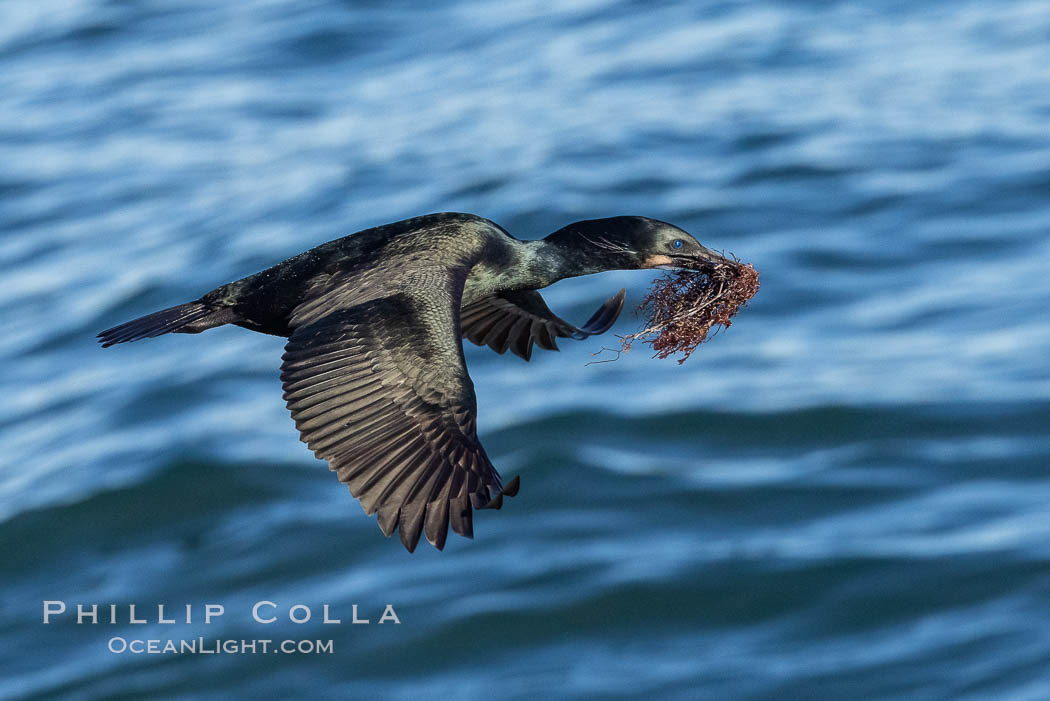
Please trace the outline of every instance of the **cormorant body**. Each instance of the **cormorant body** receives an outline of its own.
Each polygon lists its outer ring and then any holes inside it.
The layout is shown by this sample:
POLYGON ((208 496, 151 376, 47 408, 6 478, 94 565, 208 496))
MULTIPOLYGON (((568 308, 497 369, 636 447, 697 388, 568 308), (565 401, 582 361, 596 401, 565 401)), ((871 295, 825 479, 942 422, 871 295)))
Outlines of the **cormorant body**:
POLYGON ((518 478, 504 485, 477 438, 475 392, 464 362, 461 338, 530 360, 534 346, 557 351, 556 338, 582 338, 608 330, 621 312, 625 290, 607 300, 581 328, 554 316, 537 290, 565 278, 617 269, 698 267, 721 259, 674 225, 643 217, 617 217, 576 222, 538 241, 517 240, 495 222, 470 214, 442 213, 422 216, 362 231, 321 245, 256 274, 216 288, 195 301, 150 314, 98 334, 103 347, 168 333, 196 333, 228 323, 288 338, 282 366, 284 396, 304 442, 334 470, 389 537, 396 528, 406 549, 413 551, 422 533, 439 550, 444 546, 449 524, 459 535, 473 536, 472 508, 500 508, 503 496, 517 494, 518 478))

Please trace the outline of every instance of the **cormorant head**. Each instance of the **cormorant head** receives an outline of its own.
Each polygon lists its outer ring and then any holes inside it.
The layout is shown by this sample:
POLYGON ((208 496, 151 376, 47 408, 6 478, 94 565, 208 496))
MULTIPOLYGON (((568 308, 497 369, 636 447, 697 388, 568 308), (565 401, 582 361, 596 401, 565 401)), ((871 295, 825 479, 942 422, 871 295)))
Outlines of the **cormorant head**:
POLYGON ((698 269, 723 261, 724 257, 705 247, 684 230, 666 222, 639 216, 620 216, 575 222, 552 234, 545 239, 556 244, 567 253, 578 257, 582 274, 604 270, 656 268, 663 269, 698 269))

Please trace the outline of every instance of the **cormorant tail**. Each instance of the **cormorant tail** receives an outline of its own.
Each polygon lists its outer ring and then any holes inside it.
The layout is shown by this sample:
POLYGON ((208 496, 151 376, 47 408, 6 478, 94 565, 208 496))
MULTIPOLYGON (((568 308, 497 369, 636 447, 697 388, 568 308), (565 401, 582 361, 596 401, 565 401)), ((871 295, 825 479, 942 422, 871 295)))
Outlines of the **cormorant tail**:
POLYGON ((200 301, 195 301, 155 312, 103 331, 96 336, 104 348, 119 343, 129 342, 173 332, 196 333, 210 327, 212 324, 202 325, 196 323, 213 314, 213 310, 200 301))

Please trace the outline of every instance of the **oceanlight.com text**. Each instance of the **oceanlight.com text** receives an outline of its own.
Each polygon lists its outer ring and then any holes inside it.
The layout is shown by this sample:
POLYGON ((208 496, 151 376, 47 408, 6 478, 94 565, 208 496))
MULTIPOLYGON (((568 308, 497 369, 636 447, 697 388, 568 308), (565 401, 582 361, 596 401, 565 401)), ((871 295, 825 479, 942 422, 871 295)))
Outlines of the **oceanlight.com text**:
POLYGON ((115 636, 108 640, 108 651, 117 654, 334 654, 334 644, 332 640, 287 639, 278 641, 267 639, 207 639, 203 637, 179 640, 171 639, 144 639, 115 636))

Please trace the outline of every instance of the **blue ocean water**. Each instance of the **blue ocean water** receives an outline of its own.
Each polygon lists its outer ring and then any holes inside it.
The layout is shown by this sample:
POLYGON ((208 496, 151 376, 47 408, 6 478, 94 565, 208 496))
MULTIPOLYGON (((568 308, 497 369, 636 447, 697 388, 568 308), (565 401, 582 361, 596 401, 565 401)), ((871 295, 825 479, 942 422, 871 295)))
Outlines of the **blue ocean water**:
MULTIPOLYGON (((1049 699, 1050 683, 1050 11, 1044 1, 678 2, 274 2, 35 0, 0 4, 0 389, 0 696, 14 698, 286 698, 1049 699), (581 218, 637 213, 673 222, 758 267, 763 289, 731 326, 681 366, 637 350, 612 363, 588 364, 609 336, 536 353, 531 363, 468 347, 485 446, 504 476, 522 476, 521 495, 475 520, 476 540, 451 537, 444 553, 422 545, 413 556, 383 534, 299 440, 280 397, 281 340, 231 327, 100 350, 93 334, 118 322, 189 299, 317 244, 374 225, 445 209, 478 213, 529 239, 581 218), (110 652, 112 639, 332 640, 331 654, 143 654, 110 652), (255 602, 273 601, 279 621, 260 625, 250 614, 255 602), (101 605, 100 622, 75 624, 75 604, 101 605), (68 612, 43 625, 43 601, 65 601, 68 612), (311 607, 309 623, 289 622, 293 605, 311 607), (157 623, 157 604, 178 613, 178 624, 157 623), (223 604, 226 613, 205 625, 204 605, 223 604), (377 623, 389 603, 401 623, 377 623), (130 603, 149 623, 128 623, 130 603), (322 623, 323 604, 342 625, 322 623)), ((637 305, 653 275, 620 272, 561 282, 544 294, 556 312, 577 323, 622 285, 637 305)), ((625 315, 613 331, 627 333, 640 322, 625 315)))

